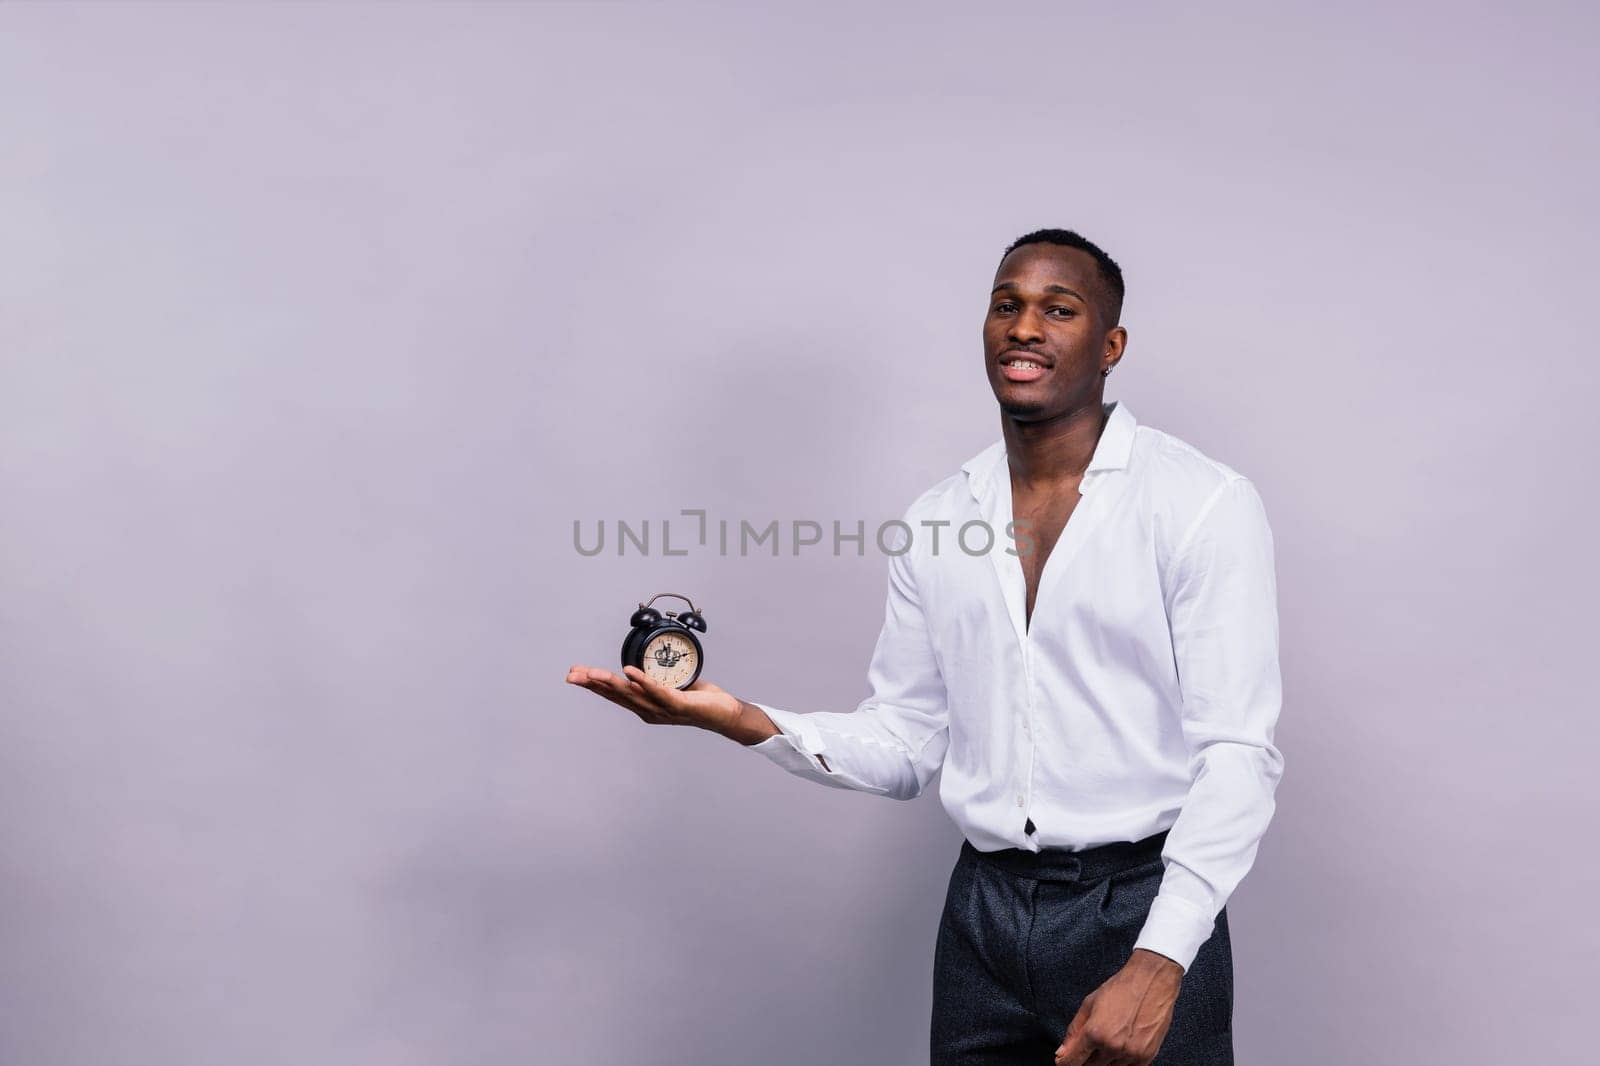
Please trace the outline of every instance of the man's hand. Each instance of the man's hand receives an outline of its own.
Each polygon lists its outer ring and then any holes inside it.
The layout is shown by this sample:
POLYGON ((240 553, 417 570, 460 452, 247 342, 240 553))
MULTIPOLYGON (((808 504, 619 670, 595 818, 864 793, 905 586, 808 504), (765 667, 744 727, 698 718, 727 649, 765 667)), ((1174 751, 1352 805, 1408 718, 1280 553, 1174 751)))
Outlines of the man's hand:
POLYGON ((1168 1031, 1184 971, 1178 963, 1160 954, 1137 948, 1129 961, 1120 971, 1085 998, 1055 1056, 1056 1066, 1147 1066, 1154 1059, 1168 1031))
POLYGON ((567 682, 587 689, 631 711, 647 724, 686 725, 701 728, 731 737, 738 731, 745 706, 742 701, 705 680, 698 680, 686 690, 670 688, 653 681, 643 671, 631 666, 624 667, 624 677, 604 669, 575 665, 568 670, 567 682))

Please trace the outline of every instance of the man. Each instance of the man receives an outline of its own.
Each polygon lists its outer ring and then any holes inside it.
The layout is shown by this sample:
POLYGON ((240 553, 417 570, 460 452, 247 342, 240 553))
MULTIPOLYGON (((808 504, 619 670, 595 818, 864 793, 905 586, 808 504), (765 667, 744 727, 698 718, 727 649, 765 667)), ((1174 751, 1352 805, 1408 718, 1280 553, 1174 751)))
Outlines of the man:
POLYGON ((1002 438, 915 500, 903 519, 911 532, 890 560, 886 618, 868 671, 873 694, 853 712, 793 713, 743 701, 703 681, 684 693, 664 688, 629 666, 626 677, 575 665, 567 679, 630 709, 647 722, 697 725, 748 745, 795 774, 828 785, 909 800, 942 768, 941 801, 966 838, 949 884, 934 957, 933 1063, 1020 1063, 1112 1066, 1232 1063, 1232 964, 1225 903, 1250 868, 1271 817, 1284 760, 1272 740, 1281 702, 1274 545, 1261 500, 1250 480, 1177 438, 1137 422, 1124 403, 1103 401, 1103 383, 1126 351, 1121 270, 1099 247, 1070 230, 1030 232, 1008 248, 998 268, 983 331, 985 367, 1001 412, 1002 438), (975 521, 1005 533, 986 554, 955 547, 955 534, 975 521))

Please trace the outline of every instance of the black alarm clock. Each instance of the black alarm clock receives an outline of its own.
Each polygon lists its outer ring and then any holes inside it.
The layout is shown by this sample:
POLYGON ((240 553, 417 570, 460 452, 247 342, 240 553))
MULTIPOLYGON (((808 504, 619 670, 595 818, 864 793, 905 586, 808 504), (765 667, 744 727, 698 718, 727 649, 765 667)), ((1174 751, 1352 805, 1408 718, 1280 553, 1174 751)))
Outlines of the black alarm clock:
POLYGON ((687 689, 699 677, 703 663, 703 648, 696 634, 706 632, 707 626, 702 614, 687 597, 671 593, 661 593, 640 605, 630 618, 631 629, 622 644, 621 661, 624 666, 634 666, 658 683, 670 688, 687 689), (656 611, 650 604, 663 597, 679 599, 688 604, 689 609, 681 613, 656 611))

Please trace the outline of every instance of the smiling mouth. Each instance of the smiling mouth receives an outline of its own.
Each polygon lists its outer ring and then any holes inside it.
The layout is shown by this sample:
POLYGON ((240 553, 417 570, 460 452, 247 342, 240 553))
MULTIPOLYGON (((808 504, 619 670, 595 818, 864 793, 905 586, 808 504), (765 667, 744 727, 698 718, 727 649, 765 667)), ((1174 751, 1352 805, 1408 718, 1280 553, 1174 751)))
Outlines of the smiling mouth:
POLYGON ((1035 380, 1049 371, 1048 365, 1025 353, 1013 352, 1001 357, 999 364, 1001 375, 1006 380, 1016 382, 1026 382, 1035 380))

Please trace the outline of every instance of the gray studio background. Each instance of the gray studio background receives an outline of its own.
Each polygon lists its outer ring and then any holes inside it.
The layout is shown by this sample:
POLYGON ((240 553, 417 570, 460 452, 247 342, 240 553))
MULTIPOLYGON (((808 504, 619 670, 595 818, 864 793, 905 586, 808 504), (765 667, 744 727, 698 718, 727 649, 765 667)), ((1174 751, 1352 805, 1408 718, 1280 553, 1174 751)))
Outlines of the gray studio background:
POLYGON ((578 556, 572 521, 660 520, 692 507, 735 520, 883 521, 999 434, 979 359, 984 294, 1003 246, 1038 225, 1079 227, 1124 265, 1131 346, 1107 394, 1256 480, 1277 536, 1285 696, 1278 814, 1253 871, 1231 900, 1242 1064, 1588 1062, 1597 882, 1586 768, 1593 748, 1594 300, 1594 15, 1571 8, 1187 6, 814 9, 662 4, 302 5, 2 5, 0 21, 0 1061, 7 1064, 903 1064, 925 1063, 934 931, 960 838, 932 793, 909 805, 815 786, 710 733, 652 728, 562 681, 570 663, 612 664, 635 602, 667 588, 704 600, 711 678, 746 697, 805 711, 854 707, 883 608, 883 557, 578 556))

